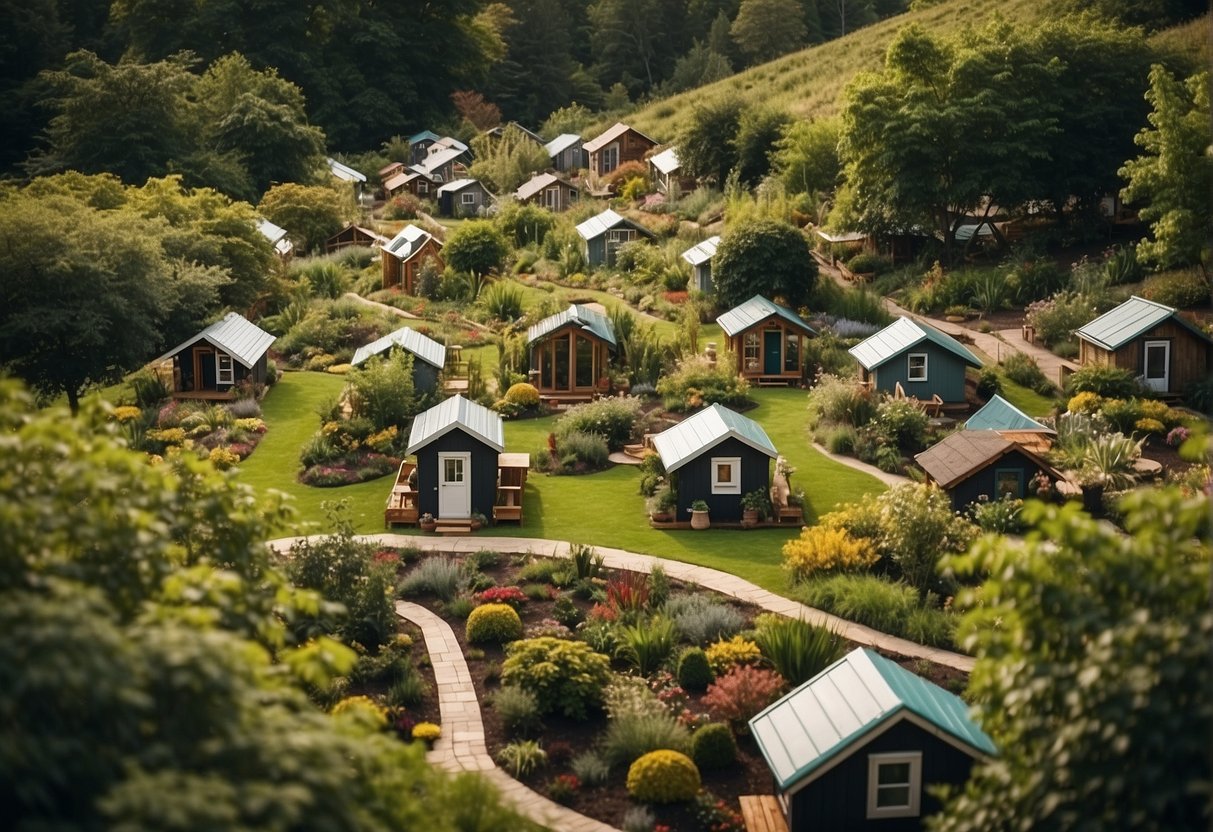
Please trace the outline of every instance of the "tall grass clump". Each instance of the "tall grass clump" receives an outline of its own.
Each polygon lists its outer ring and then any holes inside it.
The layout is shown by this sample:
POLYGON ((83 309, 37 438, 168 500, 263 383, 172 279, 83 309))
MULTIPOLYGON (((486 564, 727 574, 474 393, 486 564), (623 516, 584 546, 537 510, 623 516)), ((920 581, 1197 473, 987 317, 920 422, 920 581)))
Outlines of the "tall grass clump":
POLYGON ((465 582, 463 569, 455 560, 441 556, 432 556, 422 561, 407 574, 399 585, 400 594, 407 596, 431 593, 448 603, 456 597, 465 582))
POLYGON ((844 642, 839 634, 825 627, 815 626, 804 620, 768 614, 761 617, 755 632, 755 640, 765 657, 793 688, 815 676, 839 658, 844 653, 844 642))
POLYGON ((706 594, 679 594, 671 597, 666 603, 664 612, 684 639, 694 644, 702 645, 732 636, 741 630, 745 622, 741 613, 731 606, 706 594))
POLYGON ((805 604, 891 635, 907 638, 927 645, 954 649, 955 615, 928 603, 920 603, 918 592, 908 585, 865 574, 837 574, 803 582, 790 591, 793 597, 805 604))
POLYGON ((604 759, 613 766, 626 766, 650 751, 665 749, 688 753, 690 749, 690 735, 689 730, 668 713, 631 714, 612 719, 602 741, 602 751, 604 759))

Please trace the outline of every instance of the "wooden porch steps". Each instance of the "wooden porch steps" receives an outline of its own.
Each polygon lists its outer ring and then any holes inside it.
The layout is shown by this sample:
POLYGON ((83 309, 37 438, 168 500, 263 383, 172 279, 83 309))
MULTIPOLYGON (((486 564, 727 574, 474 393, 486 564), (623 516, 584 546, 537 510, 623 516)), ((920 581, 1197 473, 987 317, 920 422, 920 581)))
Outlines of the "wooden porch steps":
POLYGON ((470 523, 463 521, 443 521, 439 520, 434 532, 440 535, 468 535, 472 533, 472 529, 470 523))
POLYGON ((778 799, 771 795, 744 795, 739 797, 740 809, 748 832, 788 832, 788 826, 778 799))

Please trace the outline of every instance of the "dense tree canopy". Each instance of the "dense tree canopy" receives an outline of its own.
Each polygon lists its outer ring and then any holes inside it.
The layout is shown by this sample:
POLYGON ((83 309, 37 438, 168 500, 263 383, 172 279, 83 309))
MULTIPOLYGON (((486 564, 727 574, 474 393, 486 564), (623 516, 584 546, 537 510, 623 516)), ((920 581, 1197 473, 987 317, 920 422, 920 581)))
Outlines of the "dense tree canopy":
POLYGON ((827 193, 833 191, 837 184, 841 170, 837 150, 841 124, 837 118, 812 121, 800 121, 790 125, 776 144, 773 159, 775 170, 789 191, 795 193, 827 193))
POLYGON ((448 236, 443 249, 443 257, 447 264, 456 271, 483 276, 498 270, 504 262, 510 248, 505 238, 491 220, 473 220, 460 225, 448 236))
POLYGON ((329 237, 341 229, 353 210, 353 204, 332 187, 325 185, 304 185, 288 183, 272 187, 264 196, 258 206, 258 210, 268 219, 288 231, 291 238, 303 251, 310 251, 321 245, 329 237))
POLYGON ((795 0, 742 0, 737 16, 731 27, 731 34, 741 52, 754 64, 766 62, 803 46, 805 42, 806 31, 801 4, 795 0))
POLYGON ((723 99, 705 103, 695 107, 691 120, 680 137, 678 147, 680 163, 685 171, 690 175, 722 186, 737 163, 736 135, 739 129, 743 110, 740 103, 732 99, 723 99))
POLYGON ((757 220, 737 224, 723 236, 713 263, 713 282, 720 304, 729 307, 742 303, 758 293, 772 300, 780 299, 793 308, 802 306, 815 285, 818 271, 807 241, 801 232, 792 226, 770 220, 757 220))

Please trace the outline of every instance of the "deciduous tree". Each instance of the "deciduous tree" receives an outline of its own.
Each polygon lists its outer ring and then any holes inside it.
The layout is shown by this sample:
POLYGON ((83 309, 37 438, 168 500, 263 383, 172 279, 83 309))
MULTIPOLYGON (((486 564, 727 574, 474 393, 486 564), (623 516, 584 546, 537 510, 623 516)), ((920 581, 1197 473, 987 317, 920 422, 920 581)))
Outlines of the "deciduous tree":
POLYGON ((836 118, 808 121, 798 121, 789 126, 776 144, 773 159, 774 169, 790 193, 824 194, 832 192, 837 185, 841 170, 837 148, 842 123, 836 118))
POLYGON ((807 33, 801 4, 796 0, 742 0, 737 16, 733 21, 730 32, 738 47, 751 64, 763 63, 804 46, 807 33))
POLYGON ((757 220, 738 225, 727 232, 722 239, 713 262, 713 283, 721 305, 732 306, 742 303, 757 293, 774 300, 778 298, 794 309, 803 304, 816 282, 818 271, 805 238, 797 228, 770 220, 757 220))
POLYGON ((689 124, 679 139, 678 148, 680 162, 688 174, 722 186, 737 163, 736 138, 742 115, 742 105, 735 100, 727 98, 696 106, 689 124))
POLYGON ((504 262, 505 258, 509 251, 505 238, 490 220, 476 220, 463 223, 448 236, 443 249, 443 258, 450 267, 456 271, 483 276, 498 270, 504 262))
POLYGON ((352 204, 333 188, 319 185, 311 186, 288 183, 272 187, 263 197, 258 206, 258 211, 271 221, 287 230, 292 240, 305 251, 312 250, 341 228, 352 210, 352 204))

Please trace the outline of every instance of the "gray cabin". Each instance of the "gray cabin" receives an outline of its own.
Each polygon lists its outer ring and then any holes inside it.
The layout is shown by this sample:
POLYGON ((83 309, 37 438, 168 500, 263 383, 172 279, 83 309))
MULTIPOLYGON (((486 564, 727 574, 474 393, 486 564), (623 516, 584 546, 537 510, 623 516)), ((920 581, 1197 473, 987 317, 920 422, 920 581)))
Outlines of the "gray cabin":
POLYGON ((619 247, 627 243, 640 239, 651 241, 655 239, 655 235, 644 227, 620 215, 613 210, 608 209, 576 226, 576 231, 583 241, 585 255, 589 266, 594 267, 605 265, 609 267, 614 266, 616 254, 619 247))
POLYGON ((430 514, 438 520, 463 520, 477 513, 491 518, 496 500, 499 456, 504 448, 503 422, 499 414, 457 395, 419 414, 413 421, 406 453, 417 456, 418 511, 430 514))
POLYGON ((474 217, 482 214, 492 200, 492 196, 478 179, 459 179, 441 186, 437 189, 439 213, 449 217, 474 217))
POLYGON ((712 262, 721 239, 720 235, 714 235, 681 253, 681 258, 692 266, 692 274, 688 284, 688 290, 702 292, 708 294, 713 292, 712 267, 712 262))
POLYGON ((370 343, 359 348, 355 352, 351 362, 353 366, 358 367, 374 356, 387 354, 394 349, 401 349, 413 356, 413 380, 415 390, 420 393, 435 393, 438 389, 439 374, 445 365, 446 353, 445 346, 408 327, 403 327, 370 343))
POLYGON ((181 399, 234 399, 236 386, 246 381, 263 385, 267 379, 268 351, 276 338, 233 311, 222 319, 163 354, 151 363, 157 365, 172 359, 172 396, 181 399))
POLYGON ((981 368, 981 361, 956 339, 925 323, 902 316, 888 326, 848 350, 860 364, 862 381, 871 384, 875 389, 893 394, 900 385, 906 396, 926 401, 937 395, 944 403, 965 403, 965 373, 967 367, 981 368))
POLYGON ((575 173, 588 167, 588 156, 583 146, 582 136, 576 134, 562 134, 543 146, 551 161, 551 165, 556 171, 566 173, 575 173))

